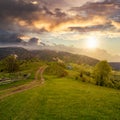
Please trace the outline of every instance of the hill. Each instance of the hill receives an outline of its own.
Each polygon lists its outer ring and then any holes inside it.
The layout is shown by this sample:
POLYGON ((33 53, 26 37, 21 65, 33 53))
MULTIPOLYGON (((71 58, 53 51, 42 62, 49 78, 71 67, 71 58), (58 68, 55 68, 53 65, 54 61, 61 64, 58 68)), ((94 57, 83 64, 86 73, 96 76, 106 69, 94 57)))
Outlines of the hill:
POLYGON ((20 59, 38 58, 45 61, 53 61, 55 57, 56 58, 63 60, 65 62, 71 62, 81 64, 86 63, 84 64, 95 65, 99 60, 92 58, 87 56, 74 54, 66 52, 62 52, 47 50, 27 50, 23 48, 19 47, 7 47, 5 48, 0 48, 0 59, 1 59, 11 54, 17 54, 20 59))
POLYGON ((27 50, 23 48, 19 47, 3 47, 1 48, 0 49, 0 59, 2 59, 6 57, 7 56, 11 55, 12 54, 16 54, 19 58, 20 59, 28 59, 32 57, 33 57, 33 56, 30 51, 27 50))
MULTIPOLYGON (((21 47, 2 47, 4 48, 0 48, 0 59, 2 59, 11 54, 17 54, 19 58, 19 59, 23 59, 38 58, 45 61, 53 61, 55 57, 56 58, 60 59, 66 62, 71 62, 81 64, 83 63, 91 65, 95 65, 99 60, 98 60, 94 58, 83 55, 68 53, 70 52, 63 52, 51 50, 28 50, 21 47)), ((109 62, 109 63, 115 71, 116 70, 120 70, 120 62, 109 62)))
POLYGON ((62 52, 47 50, 35 50, 31 52, 33 53, 33 54, 43 60, 48 61, 46 60, 51 61, 55 58, 57 58, 63 60, 65 62, 71 62, 81 64, 86 63, 84 64, 95 65, 99 60, 86 56, 82 55, 74 54, 66 52, 62 52))
POLYGON ((120 62, 110 62, 109 64, 111 65, 114 70, 120 70, 120 62))

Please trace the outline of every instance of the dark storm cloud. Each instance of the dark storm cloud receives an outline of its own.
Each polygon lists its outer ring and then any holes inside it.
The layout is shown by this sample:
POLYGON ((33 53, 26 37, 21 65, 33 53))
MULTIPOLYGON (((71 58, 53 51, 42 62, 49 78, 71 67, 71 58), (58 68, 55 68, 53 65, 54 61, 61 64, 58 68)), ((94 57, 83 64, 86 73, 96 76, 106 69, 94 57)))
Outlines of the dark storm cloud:
POLYGON ((31 38, 28 42, 29 45, 37 45, 39 41, 39 39, 37 38, 31 38))
MULTIPOLYGON (((62 0, 61 2, 54 0, 41 0, 37 2, 39 3, 33 4, 32 0, 0 0, 0 20, 6 19, 10 20, 10 18, 19 18, 25 20, 30 20, 37 19, 39 14, 40 16, 45 15, 54 15, 48 8, 48 7, 52 7, 56 5, 61 5, 59 4, 64 2, 62 0)), ((63 14, 59 8, 55 10, 55 12, 60 15, 61 14, 63 14)))
POLYGON ((20 35, 14 33, 10 33, 2 30, 0 30, 0 44, 20 44, 22 41, 22 39, 20 39, 20 35))
POLYGON ((48 8, 52 9, 59 8, 57 7, 62 8, 63 8, 69 5, 70 4, 66 1, 68 0, 37 0, 40 1, 41 4, 48 7, 48 8))
POLYGON ((62 18, 67 16, 68 15, 64 12, 61 12, 63 11, 59 8, 57 8, 53 11, 55 11, 55 14, 54 15, 59 18, 61 18, 62 16, 62 18))
POLYGON ((81 12, 84 12, 84 14, 87 14, 85 15, 90 17, 96 15, 104 16, 113 17, 120 17, 119 15, 120 11, 120 1, 118 0, 106 0, 103 2, 97 2, 91 3, 93 2, 88 2, 88 3, 80 7, 75 7, 71 8, 71 11, 74 11, 78 13, 78 15, 81 15, 81 12))
POLYGON ((52 12, 48 10, 45 6, 41 6, 40 4, 34 4, 30 1, 32 0, 27 1, 29 0, 0 0, 0 27, 5 29, 9 28, 10 30, 11 24, 14 25, 18 25, 19 21, 20 23, 20 25, 25 25, 23 24, 27 25, 31 24, 33 20, 37 20, 39 16, 52 15, 52 12))
POLYGON ((64 0, 60 1, 52 0, 40 0, 36 1, 30 0, 0 0, 0 28, 6 30, 20 32, 26 32, 24 31, 31 32, 35 31, 39 32, 44 31, 48 31, 47 27, 46 29, 46 24, 50 24, 49 29, 60 21, 64 20, 65 17, 67 17, 67 15, 66 13, 62 11, 63 10, 55 7, 59 7, 56 5, 62 6, 63 2, 65 4, 64 0), (49 9, 52 8, 53 10, 53 12, 49 9), (62 19, 57 19, 57 18, 61 18, 62 19), (43 26, 40 26, 41 25, 43 26))
POLYGON ((34 45, 38 45, 39 41, 39 39, 35 37, 29 38, 29 40, 27 41, 25 41, 21 38, 23 38, 23 35, 21 34, 13 33, 2 30, 0 30, 0 45, 16 45, 14 44, 21 45, 30 45, 30 46, 34 45))
POLYGON ((85 32, 98 31, 102 31, 113 30, 113 26, 109 24, 105 24, 107 25, 98 25, 87 27, 81 28, 83 27, 71 27, 70 30, 73 31, 85 32))
POLYGON ((10 17, 14 17, 12 18, 16 17, 24 19, 27 19, 27 17, 31 18, 33 17, 30 17, 30 13, 32 14, 34 12, 38 11, 39 7, 38 6, 31 3, 28 3, 23 0, 0 0, 0 15, 1 19, 0 20, 5 19, 9 19, 10 17))

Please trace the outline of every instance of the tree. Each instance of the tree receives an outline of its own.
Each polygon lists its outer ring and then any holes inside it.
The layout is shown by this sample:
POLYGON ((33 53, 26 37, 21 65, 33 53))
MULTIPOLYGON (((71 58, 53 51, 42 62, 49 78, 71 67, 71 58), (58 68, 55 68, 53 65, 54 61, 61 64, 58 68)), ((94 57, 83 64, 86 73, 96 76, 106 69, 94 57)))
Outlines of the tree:
POLYGON ((97 64, 96 65, 94 69, 94 74, 96 82, 96 85, 105 86, 108 81, 109 81, 110 75, 112 71, 112 69, 110 65, 109 65, 107 61, 101 61, 97 64))
POLYGON ((19 70, 19 66, 18 62, 17 57, 16 55, 11 55, 7 57, 3 60, 4 69, 8 72, 11 73, 15 72, 19 70))

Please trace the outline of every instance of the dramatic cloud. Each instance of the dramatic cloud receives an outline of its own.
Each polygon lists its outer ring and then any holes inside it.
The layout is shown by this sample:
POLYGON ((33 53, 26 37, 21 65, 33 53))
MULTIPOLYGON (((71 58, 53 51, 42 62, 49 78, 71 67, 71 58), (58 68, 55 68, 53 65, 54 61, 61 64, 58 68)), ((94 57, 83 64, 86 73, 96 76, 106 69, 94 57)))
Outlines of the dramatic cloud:
POLYGON ((37 38, 32 38, 28 41, 28 45, 35 45, 33 46, 38 45, 40 44, 40 40, 37 38))
POLYGON ((112 25, 116 27, 116 29, 120 30, 120 22, 112 21, 112 25))
POLYGON ((90 3, 90 2, 80 7, 74 7, 70 9, 71 13, 74 12, 74 14, 88 18, 92 19, 90 18, 93 16, 97 16, 95 15, 99 16, 106 17, 109 23, 109 26, 111 26, 111 25, 115 27, 117 30, 119 27, 120 17, 119 12, 120 14, 120 1, 118 0, 105 0, 104 2, 100 2, 90 3))
POLYGON ((63 0, 59 1, 55 0, 35 0, 37 1, 29 0, 1 0, 0 3, 0 28, 8 30, 11 30, 20 32, 24 33, 25 32, 41 32, 46 31, 50 32, 57 31, 69 31, 74 30, 70 28, 79 28, 84 30, 86 27, 93 28, 98 30, 98 27, 95 26, 104 26, 105 24, 105 30, 108 25, 108 27, 113 26, 118 30, 119 30, 119 26, 120 16, 119 17, 120 9, 120 5, 118 0, 108 0, 96 2, 89 2, 89 0, 84 1, 83 3, 80 1, 76 0, 77 3, 81 3, 82 4, 77 4, 81 7, 72 7, 71 9, 67 10, 64 9, 65 6, 71 7, 71 5, 72 1, 63 0), (85 2, 88 2, 86 4, 82 5, 85 2))
POLYGON ((66 0, 0 0, 0 44, 7 43, 13 44, 14 43, 18 44, 22 42, 22 44, 39 44, 45 41, 50 41, 52 45, 52 43, 70 45, 73 43, 69 41, 73 41, 78 40, 76 41, 84 40, 85 36, 90 34, 89 33, 97 34, 96 33, 100 34, 96 36, 104 36, 106 37, 101 37, 101 39, 107 38, 108 40, 115 38, 118 40, 120 37, 120 0, 66 0))
POLYGON ((88 26, 88 27, 96 25, 102 25, 107 23, 108 21, 107 22, 106 18, 97 16, 95 16, 90 19, 83 18, 77 17, 70 19, 67 20, 59 23, 60 24, 55 25, 55 27, 53 27, 53 30, 58 31, 64 30, 68 29, 68 31, 70 27, 83 27, 83 28, 88 26))
POLYGON ((19 38, 20 35, 14 33, 10 33, 5 31, 0 30, 0 44, 20 44, 22 41, 23 40, 19 38))
POLYGON ((30 1, 20 0, 1 0, 0 3, 0 28, 7 29, 16 29, 16 27, 20 27, 21 25, 21 27, 26 26, 24 27, 29 27, 30 24, 35 20, 40 19, 39 15, 40 17, 41 15, 41 18, 49 15, 53 15, 52 14, 45 6, 38 5, 40 4, 35 4, 29 0, 30 1))

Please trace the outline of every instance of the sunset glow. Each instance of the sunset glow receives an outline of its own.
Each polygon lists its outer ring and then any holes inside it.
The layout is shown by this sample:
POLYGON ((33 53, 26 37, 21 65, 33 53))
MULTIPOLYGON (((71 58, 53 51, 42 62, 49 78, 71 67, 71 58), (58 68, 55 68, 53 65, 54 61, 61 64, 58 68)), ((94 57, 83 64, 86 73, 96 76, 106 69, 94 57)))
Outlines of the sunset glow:
POLYGON ((90 49, 94 49, 98 47, 98 41, 96 37, 95 36, 91 36, 87 38, 86 43, 86 47, 90 49))

